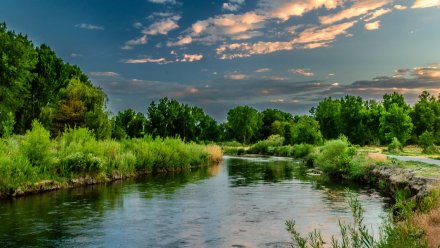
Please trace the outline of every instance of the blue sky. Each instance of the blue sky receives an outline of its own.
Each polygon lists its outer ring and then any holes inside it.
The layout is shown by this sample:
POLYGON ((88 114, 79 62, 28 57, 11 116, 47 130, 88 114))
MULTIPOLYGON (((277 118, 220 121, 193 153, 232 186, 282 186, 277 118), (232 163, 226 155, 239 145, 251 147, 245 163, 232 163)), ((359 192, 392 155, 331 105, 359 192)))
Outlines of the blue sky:
POLYGON ((278 108, 296 114, 305 113, 320 100, 328 96, 339 97, 349 94, 378 99, 385 93, 397 91, 405 95, 410 102, 414 102, 421 90, 428 90, 437 95, 440 91, 440 0, 327 0, 221 0, 215 1, 187 0, 75 0, 1 0, 0 5, 0 21, 6 22, 9 28, 25 34, 37 45, 45 43, 51 47, 67 62, 79 65, 95 84, 101 86, 109 96, 109 110, 115 112, 129 107, 144 112, 149 102, 167 96, 189 104, 201 106, 217 119, 224 120, 228 109, 237 105, 248 104, 261 110, 269 107, 278 108))

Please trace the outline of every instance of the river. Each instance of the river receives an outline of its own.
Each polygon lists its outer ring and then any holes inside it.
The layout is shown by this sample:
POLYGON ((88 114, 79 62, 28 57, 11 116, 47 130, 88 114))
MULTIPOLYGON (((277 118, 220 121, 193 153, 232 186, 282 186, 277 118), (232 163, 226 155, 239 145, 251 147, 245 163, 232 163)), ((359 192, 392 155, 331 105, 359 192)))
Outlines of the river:
MULTIPOLYGON (((224 161, 221 165, 198 169, 183 173, 171 175, 150 176, 133 180, 52 192, 0 202, 0 246, 77 247, 285 247, 291 241, 284 224, 287 219, 296 219, 298 231, 305 233, 319 227, 325 237, 339 234, 338 218, 350 223, 351 214, 346 201, 345 186, 325 184, 307 177, 297 161, 271 157, 238 158, 226 156, 224 161)), ((350 187, 358 196, 366 210, 364 221, 376 231, 385 215, 386 200, 374 190, 350 187)))

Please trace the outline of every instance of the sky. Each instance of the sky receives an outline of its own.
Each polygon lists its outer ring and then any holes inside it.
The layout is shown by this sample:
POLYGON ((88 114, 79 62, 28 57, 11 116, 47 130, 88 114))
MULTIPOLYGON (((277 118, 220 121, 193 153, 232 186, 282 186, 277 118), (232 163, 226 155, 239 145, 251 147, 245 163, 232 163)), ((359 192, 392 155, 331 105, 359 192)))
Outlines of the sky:
POLYGON ((27 35, 36 45, 47 44, 66 62, 78 65, 87 74, 94 84, 103 88, 109 98, 108 109, 114 113, 129 108, 145 113, 150 102, 166 97, 201 107, 218 120, 224 120, 229 109, 239 105, 249 105, 261 110, 268 108, 277 108, 295 114, 305 114, 324 97, 340 98, 348 94, 361 96, 367 99, 381 99, 383 94, 395 91, 404 94, 408 102, 414 103, 421 92, 426 89, 436 96, 440 93, 440 0, 232 0, 74 0, 0 0, 0 22, 6 22, 8 28, 27 35))

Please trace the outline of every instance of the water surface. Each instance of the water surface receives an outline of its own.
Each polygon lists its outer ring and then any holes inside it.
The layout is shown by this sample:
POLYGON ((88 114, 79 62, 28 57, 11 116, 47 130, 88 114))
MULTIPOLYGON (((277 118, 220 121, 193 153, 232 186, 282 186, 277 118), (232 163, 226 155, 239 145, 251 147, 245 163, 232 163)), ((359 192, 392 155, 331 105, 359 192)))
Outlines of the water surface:
MULTIPOLYGON (((317 182, 306 177, 296 161, 277 158, 247 158, 225 157, 223 164, 180 174, 150 177, 105 185, 100 185, 53 192, 7 201, 0 202, 0 246, 77 247, 285 247, 290 240, 284 224, 286 219, 295 219, 299 231, 304 233, 320 227, 325 237, 339 233, 338 219, 351 220, 351 216, 344 191, 345 186, 327 185, 317 182)), ((384 215, 385 200, 373 190, 351 188, 356 192, 367 211, 365 215, 365 222, 376 229, 384 215)))

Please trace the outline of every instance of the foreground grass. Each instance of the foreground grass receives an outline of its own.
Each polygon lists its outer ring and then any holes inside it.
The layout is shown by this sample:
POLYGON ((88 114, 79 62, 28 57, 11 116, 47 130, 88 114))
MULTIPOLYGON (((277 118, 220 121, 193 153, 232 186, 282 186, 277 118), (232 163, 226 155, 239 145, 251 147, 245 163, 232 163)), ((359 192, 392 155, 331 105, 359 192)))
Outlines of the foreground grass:
POLYGON ((205 146, 193 143, 186 143, 176 138, 154 139, 149 136, 139 139, 123 140, 119 142, 114 140, 96 140, 89 130, 81 128, 67 130, 62 136, 51 140, 49 132, 38 123, 34 123, 33 129, 22 136, 16 136, 0 139, 0 196, 10 195, 18 189, 25 192, 41 187, 44 182, 51 181, 61 185, 72 179, 85 178, 92 178, 92 182, 105 181, 114 178, 128 177, 138 174, 185 170, 194 167, 206 166, 211 162, 219 162, 222 158, 222 151, 218 146, 212 145, 205 146))

